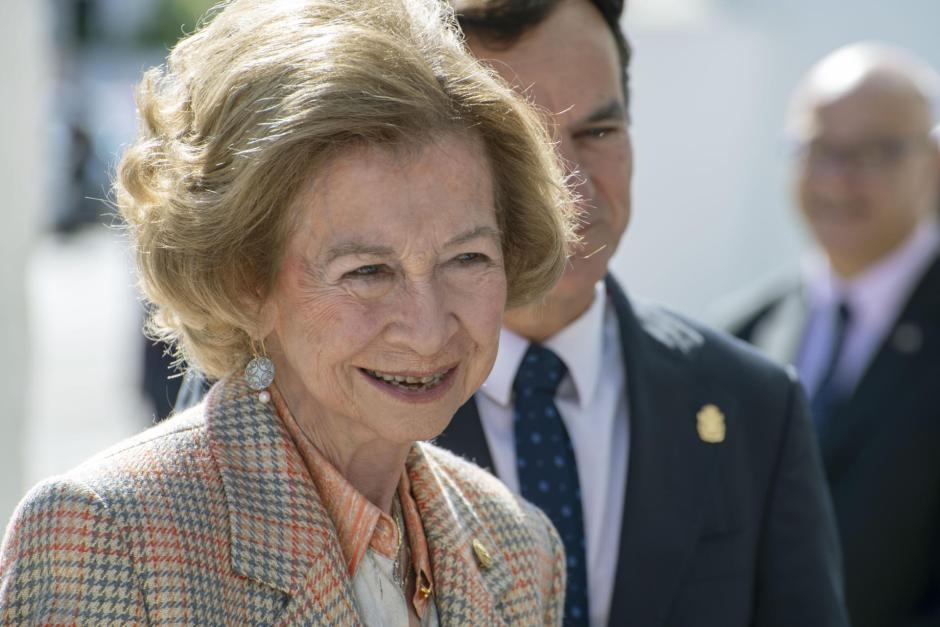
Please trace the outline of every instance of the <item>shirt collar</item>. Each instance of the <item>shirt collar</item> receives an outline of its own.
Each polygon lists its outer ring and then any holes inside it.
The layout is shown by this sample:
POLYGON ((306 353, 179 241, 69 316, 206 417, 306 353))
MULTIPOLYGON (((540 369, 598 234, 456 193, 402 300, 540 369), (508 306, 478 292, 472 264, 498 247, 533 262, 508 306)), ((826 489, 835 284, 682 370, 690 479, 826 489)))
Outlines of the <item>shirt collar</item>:
POLYGON ((815 253, 804 266, 809 301, 816 310, 831 310, 841 301, 846 301, 852 312, 853 323, 858 322, 865 326, 880 325, 891 322, 923 271, 940 249, 940 228, 936 219, 930 218, 923 221, 900 247, 850 281, 844 281, 834 273, 823 254, 815 253))
MULTIPOLYGON (((350 578, 354 578, 359 565, 369 549, 391 559, 396 559, 400 545, 399 530, 396 522, 351 485, 346 479, 318 450, 300 428, 276 387, 272 385, 269 389, 276 412, 299 450, 323 504, 336 529, 341 551, 346 562, 350 578)), ((405 528, 401 533, 407 533, 413 566, 417 576, 413 603, 419 617, 423 616, 429 602, 429 595, 420 592, 433 590, 428 546, 417 506, 413 498, 407 473, 403 470, 397 489, 405 528)))
MULTIPOLYGON (((573 322, 542 344, 551 350, 566 364, 579 406, 583 408, 590 404, 597 389, 603 348, 604 320, 607 298, 603 282, 598 282, 595 287, 595 298, 587 310, 573 322)), ((481 388, 481 392, 500 405, 510 407, 515 376, 530 343, 527 339, 503 327, 500 334, 499 349, 493 369, 481 388)), ((559 395, 564 395, 566 383, 559 388, 559 395)))

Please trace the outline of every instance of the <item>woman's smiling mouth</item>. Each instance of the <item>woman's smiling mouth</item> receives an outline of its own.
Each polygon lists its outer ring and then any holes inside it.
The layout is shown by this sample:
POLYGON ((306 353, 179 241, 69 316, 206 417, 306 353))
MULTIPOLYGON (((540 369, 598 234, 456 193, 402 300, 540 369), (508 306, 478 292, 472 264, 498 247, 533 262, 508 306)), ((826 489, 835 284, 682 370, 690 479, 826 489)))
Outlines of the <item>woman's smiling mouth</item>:
MULTIPOLYGON (((390 391, 404 392, 413 400, 430 393, 433 397, 438 396, 434 393, 440 388, 448 387, 441 384, 448 383, 453 379, 452 375, 456 369, 456 365, 439 371, 421 375, 411 374, 397 374, 363 368, 359 370, 367 375, 370 380, 390 391)), ((433 400, 431 397, 426 400, 433 400)))

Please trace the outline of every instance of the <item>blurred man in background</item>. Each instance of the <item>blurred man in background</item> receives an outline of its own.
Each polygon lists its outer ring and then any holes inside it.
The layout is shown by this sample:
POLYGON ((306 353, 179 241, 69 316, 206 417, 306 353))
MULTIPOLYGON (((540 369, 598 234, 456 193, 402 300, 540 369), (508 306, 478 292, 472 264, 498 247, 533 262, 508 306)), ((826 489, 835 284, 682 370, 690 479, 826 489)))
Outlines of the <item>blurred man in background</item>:
POLYGON ((733 329, 738 336, 797 366, 808 393, 839 526, 844 557, 847 605, 855 627, 940 626, 940 394, 940 243, 937 217, 940 200, 940 150, 931 137, 939 78, 928 66, 904 51, 875 43, 860 43, 836 50, 813 67, 795 96, 789 126, 800 147, 796 172, 795 199, 818 246, 798 283, 754 307, 733 329))

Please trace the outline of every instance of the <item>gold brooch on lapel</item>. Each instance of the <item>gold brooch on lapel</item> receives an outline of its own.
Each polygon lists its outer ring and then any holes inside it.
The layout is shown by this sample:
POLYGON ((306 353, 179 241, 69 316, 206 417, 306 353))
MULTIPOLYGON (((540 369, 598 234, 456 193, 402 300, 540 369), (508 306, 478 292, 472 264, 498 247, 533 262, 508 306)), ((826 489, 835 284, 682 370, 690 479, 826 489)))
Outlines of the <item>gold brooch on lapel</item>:
POLYGON ((707 404, 700 409, 697 415, 697 431, 700 439, 704 442, 713 444, 723 442, 726 435, 726 430, 725 417, 721 410, 714 404, 707 404))
POLYGON ((433 587, 430 583, 426 585, 421 585, 418 590, 421 600, 427 600, 433 592, 433 587))
POLYGON ((474 539, 472 542, 472 547, 477 560, 480 566, 485 570, 487 570, 491 568, 494 562, 493 558, 480 540, 474 539))

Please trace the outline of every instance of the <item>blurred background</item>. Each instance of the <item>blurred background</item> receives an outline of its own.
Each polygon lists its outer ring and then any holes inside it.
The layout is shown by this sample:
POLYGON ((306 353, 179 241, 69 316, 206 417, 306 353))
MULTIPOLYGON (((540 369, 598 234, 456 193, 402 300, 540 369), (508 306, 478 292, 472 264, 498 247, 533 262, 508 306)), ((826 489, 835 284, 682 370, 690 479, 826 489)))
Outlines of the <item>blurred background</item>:
MULTIPOLYGON (((146 392, 145 373, 163 369, 160 347, 148 347, 140 331, 145 311, 134 286, 133 261, 109 203, 108 181, 119 154, 136 132, 133 87, 144 69, 161 62, 172 42, 192 28, 211 2, 204 0, 5 0, 0 8, 0 60, 5 88, 0 103, 0 190, 0 294, 0 523, 4 523, 26 488, 42 478, 66 470, 94 452, 151 424, 170 394, 146 392)), ((653 298, 699 318, 730 293, 795 267, 806 241, 789 200, 790 149, 782 132, 789 94, 811 63, 833 48, 860 39, 879 39, 905 46, 940 69, 940 4, 935 0, 787 0, 629 0, 625 27, 635 46, 632 113, 636 161, 633 220, 613 265, 634 294, 653 298)))

